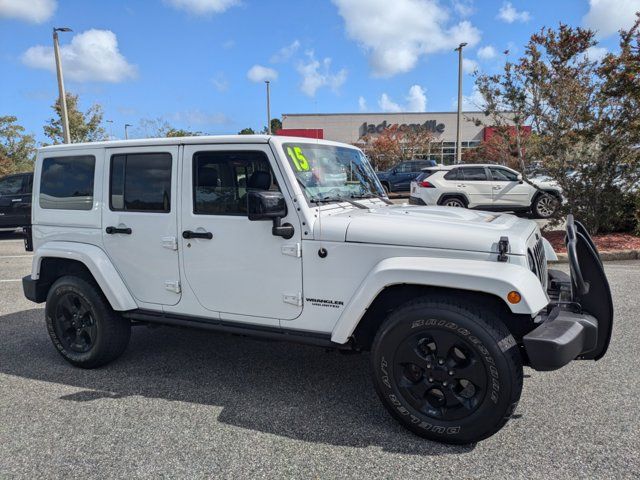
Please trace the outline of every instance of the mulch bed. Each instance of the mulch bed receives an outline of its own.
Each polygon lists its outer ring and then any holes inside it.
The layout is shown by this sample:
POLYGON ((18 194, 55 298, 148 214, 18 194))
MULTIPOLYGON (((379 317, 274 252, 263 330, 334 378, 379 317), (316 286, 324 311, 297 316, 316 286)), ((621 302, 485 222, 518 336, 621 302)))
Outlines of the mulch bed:
MULTIPOLYGON (((640 250, 640 237, 629 234, 619 233, 614 234, 596 235, 592 237, 599 251, 639 250, 640 250)), ((565 231, 549 231, 542 234, 552 245, 555 251, 559 253, 566 253, 566 248, 564 243, 565 231)))

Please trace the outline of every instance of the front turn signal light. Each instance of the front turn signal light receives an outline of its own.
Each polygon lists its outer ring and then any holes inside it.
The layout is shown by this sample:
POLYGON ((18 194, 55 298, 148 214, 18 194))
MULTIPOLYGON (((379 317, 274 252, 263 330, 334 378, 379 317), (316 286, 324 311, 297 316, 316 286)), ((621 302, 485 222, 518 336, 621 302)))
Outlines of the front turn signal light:
POLYGON ((507 295, 507 300, 512 304, 518 304, 521 300, 522 298, 520 294, 516 291, 510 291, 507 295))

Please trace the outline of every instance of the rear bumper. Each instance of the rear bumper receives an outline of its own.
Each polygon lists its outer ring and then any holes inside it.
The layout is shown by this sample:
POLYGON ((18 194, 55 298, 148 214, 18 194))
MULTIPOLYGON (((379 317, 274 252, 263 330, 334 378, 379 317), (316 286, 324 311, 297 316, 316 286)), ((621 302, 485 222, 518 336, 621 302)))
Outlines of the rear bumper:
POLYGON ((410 196, 409 199, 409 204, 414 205, 426 206, 427 205, 425 201, 422 199, 418 197, 410 196))
POLYGON ((48 291, 48 285, 43 284, 41 281, 32 279, 30 275, 23 277, 22 281, 23 291, 26 298, 31 301, 37 303, 43 303, 46 299, 48 291))

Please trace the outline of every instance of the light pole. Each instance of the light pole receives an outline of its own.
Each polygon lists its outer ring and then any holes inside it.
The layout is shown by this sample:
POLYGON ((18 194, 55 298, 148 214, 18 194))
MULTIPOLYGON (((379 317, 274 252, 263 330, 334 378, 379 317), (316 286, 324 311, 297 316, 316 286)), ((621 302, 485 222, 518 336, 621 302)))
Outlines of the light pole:
POLYGON ((62 68, 59 50, 58 32, 71 32, 72 30, 67 27, 62 27, 58 28, 53 28, 53 36, 54 52, 59 92, 59 98, 61 113, 61 122, 62 126, 64 143, 70 143, 70 137, 68 117, 67 107, 62 68))
POLYGON ((461 122, 462 100, 462 49, 468 44, 465 42, 459 45, 454 51, 458 51, 459 62, 458 63, 458 90, 457 113, 456 140, 456 163, 461 163, 461 149, 460 134, 461 122))
POLYGON ((113 140, 113 120, 106 120, 106 124, 107 122, 109 125, 109 140, 113 140))
POLYGON ((128 139, 128 127, 132 126, 132 125, 127 123, 124 125, 125 135, 125 139, 128 139))
POLYGON ((267 132, 270 136, 272 134, 271 129, 271 125, 270 104, 270 81, 266 80, 265 82, 266 86, 266 90, 267 112, 267 132))

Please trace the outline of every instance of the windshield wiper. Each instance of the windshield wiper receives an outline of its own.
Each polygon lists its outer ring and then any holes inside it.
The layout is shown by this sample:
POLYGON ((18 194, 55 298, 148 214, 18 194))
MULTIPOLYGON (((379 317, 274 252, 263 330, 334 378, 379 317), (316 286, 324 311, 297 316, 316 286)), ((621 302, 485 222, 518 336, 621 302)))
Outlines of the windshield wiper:
POLYGON ((386 204, 389 205, 393 205, 393 202, 383 196, 372 193, 368 193, 368 194, 355 195, 351 195, 351 198, 360 199, 374 198, 378 199, 382 201, 386 204))
POLYGON ((345 202, 350 204, 360 209, 368 209, 370 208, 362 204, 351 199, 343 197, 329 197, 319 198, 311 197, 310 200, 312 203, 316 203, 318 204, 322 203, 345 202))

